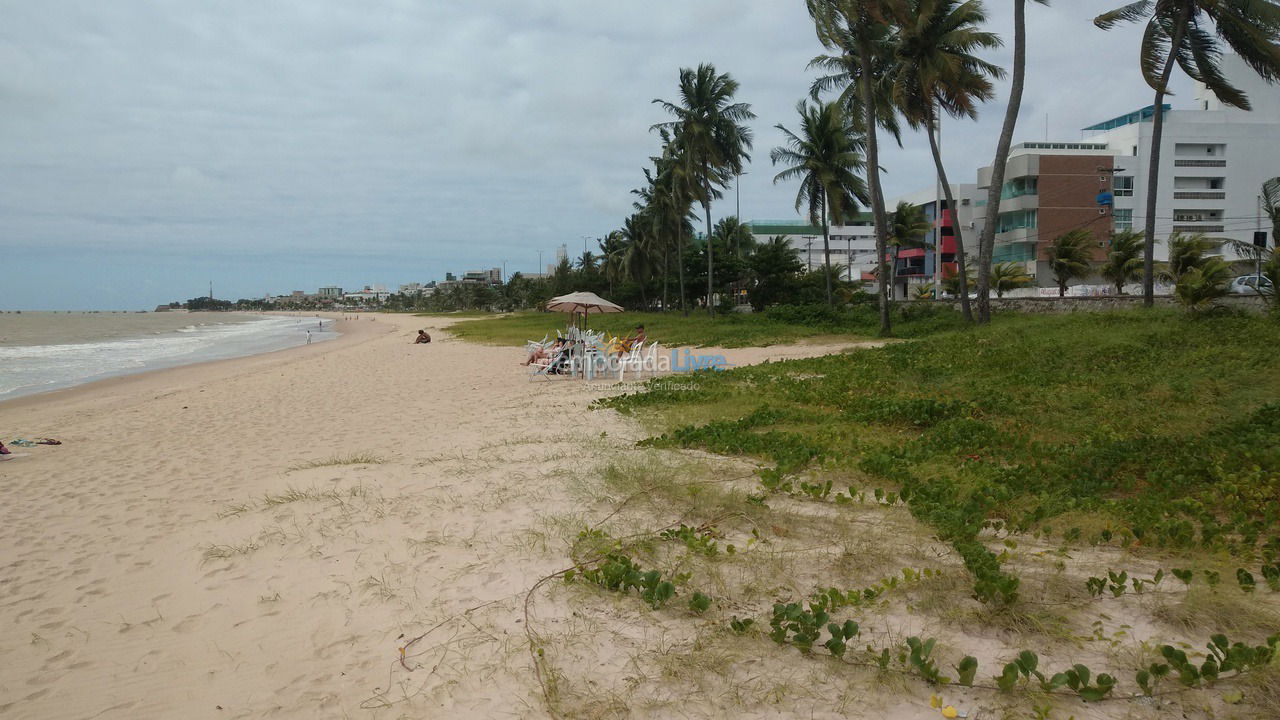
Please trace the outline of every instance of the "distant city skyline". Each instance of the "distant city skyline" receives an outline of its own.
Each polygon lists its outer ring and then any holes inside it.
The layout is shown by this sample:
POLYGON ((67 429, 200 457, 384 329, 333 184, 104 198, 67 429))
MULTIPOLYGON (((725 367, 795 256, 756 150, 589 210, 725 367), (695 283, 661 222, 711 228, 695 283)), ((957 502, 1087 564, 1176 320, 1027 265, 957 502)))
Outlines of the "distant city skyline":
MULTIPOLYGON (((804 66, 821 51, 803 4, 758 0, 613 6, 577 1, 532 7, 496 1, 432 5, 389 1, 366 5, 320 0, 301 6, 163 6, 140 1, 23 3, 2 0, 0 42, 0 247, 5 273, 0 300, 3 309, 149 309, 160 303, 200 296, 212 280, 217 296, 232 299, 332 285, 399 284, 444 279, 444 272, 505 266, 507 272, 540 273, 561 243, 578 256, 584 237, 598 238, 621 225, 659 140, 648 126, 667 119, 652 98, 674 98, 678 69, 709 61, 742 83, 738 98, 755 110, 753 161, 740 181, 743 220, 794 217, 795 184, 773 185, 768 153, 782 139, 774 124, 795 125, 794 107, 816 75, 804 66)), ((1103 33, 1090 22, 1114 0, 1082 0, 1028 8, 1028 88, 1015 141, 1035 140, 1050 139, 1079 140, 1081 127, 1150 104, 1151 93, 1138 74, 1138 27, 1103 33)), ((971 182, 974 169, 989 164, 1004 108, 1004 82, 978 122, 946 122, 943 149, 954 182, 971 182)), ((927 141, 909 133, 901 149, 887 143, 882 160, 888 197, 907 193, 934 182, 927 141)), ((987 2, 991 29, 1012 43, 1011 12, 1004 2, 987 2)), ((1191 102, 1190 82, 1177 76, 1174 107, 1191 102)), ((734 192, 711 208, 716 218, 733 213, 734 192)), ((1011 46, 988 59, 1011 66, 1011 46)))

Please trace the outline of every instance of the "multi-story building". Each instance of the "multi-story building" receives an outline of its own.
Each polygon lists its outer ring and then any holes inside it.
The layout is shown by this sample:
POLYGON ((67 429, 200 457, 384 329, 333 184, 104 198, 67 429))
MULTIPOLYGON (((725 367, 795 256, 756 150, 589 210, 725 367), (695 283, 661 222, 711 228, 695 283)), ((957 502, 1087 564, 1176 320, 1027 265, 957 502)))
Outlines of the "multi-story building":
POLYGON ((887 204, 886 211, 893 214, 900 202, 922 208, 926 220, 931 227, 922 240, 921 247, 899 248, 890 252, 886 260, 894 265, 892 292, 896 299, 911 298, 912 288, 932 283, 957 271, 955 234, 958 228, 969 254, 976 255, 976 237, 974 231, 974 198, 978 187, 974 184, 953 184, 950 191, 957 206, 954 211, 947 207, 939 187, 929 187, 900 197, 887 204))
MULTIPOLYGON (((831 264, 843 266, 850 277, 860 277, 860 273, 872 269, 875 264, 875 248, 874 223, 870 213, 862 213, 856 221, 848 225, 834 225, 829 228, 831 264)), ((764 243, 777 236, 785 237, 800 260, 810 271, 824 267, 823 228, 797 220, 754 220, 746 223, 757 243, 764 243)))
MULTIPOLYGON (((1104 259, 1113 232, 1144 228, 1154 106, 1149 106, 1085 128, 1083 142, 1029 142, 1014 146, 1007 164, 993 262, 1022 262, 1041 288, 1054 285, 1046 260, 1046 249, 1059 235, 1081 228, 1094 235, 1096 261, 1104 259)), ((1251 112, 1225 107, 1201 84, 1197 84, 1195 109, 1179 110, 1166 106, 1156 218, 1156 259, 1167 259, 1167 239, 1174 233, 1202 233, 1220 242, 1219 252, 1228 260, 1239 259, 1227 241, 1252 242, 1262 220, 1260 189, 1266 179, 1280 175, 1280 90, 1264 83, 1235 56, 1222 57, 1226 77, 1247 93, 1255 109, 1251 112)), ((979 169, 974 217, 978 228, 988 221, 984 206, 992 168, 979 169)))
MULTIPOLYGON (((1073 230, 1084 230, 1094 235, 1094 260, 1103 260, 1114 226, 1109 197, 1116 168, 1116 152, 1105 143, 1029 142, 1013 146, 1006 167, 999 217, 991 221, 997 222, 993 263, 1015 262, 1022 264, 1040 287, 1053 286, 1052 275, 1047 262, 1047 248, 1058 237, 1073 230)), ((978 170, 977 196, 974 202, 975 229, 987 222, 986 197, 993 170, 989 166, 978 170)))
POLYGON ((336 286, 326 286, 318 289, 318 296, 322 298, 332 298, 334 299, 341 298, 343 294, 343 288, 336 286))
MULTIPOLYGON (((1197 83, 1193 109, 1172 109, 1165 114, 1156 215, 1157 258, 1168 255, 1163 243, 1171 233, 1205 233, 1212 237, 1249 243, 1262 225, 1261 185, 1268 179, 1280 175, 1280 88, 1267 84, 1236 55, 1224 55, 1221 60, 1226 78, 1250 98, 1252 112, 1224 106, 1203 84, 1197 83)), ((1145 224, 1146 190, 1150 161, 1153 107, 1147 107, 1126 116, 1085 128, 1092 142, 1103 142, 1118 151, 1115 190, 1115 225, 1142 230, 1145 224)), ((1227 244, 1221 250, 1228 261, 1239 258, 1227 244)))

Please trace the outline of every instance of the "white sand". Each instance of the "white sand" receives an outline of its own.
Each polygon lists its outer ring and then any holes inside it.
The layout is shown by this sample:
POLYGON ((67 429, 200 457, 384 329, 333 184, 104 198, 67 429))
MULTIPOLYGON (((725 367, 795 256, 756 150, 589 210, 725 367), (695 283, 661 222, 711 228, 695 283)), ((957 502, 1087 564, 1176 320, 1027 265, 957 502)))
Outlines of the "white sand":
MULTIPOLYGON (((415 329, 434 322, 406 316, 366 316, 344 325, 340 340, 265 355, 128 377, 0 404, 0 437, 56 437, 64 445, 15 450, 24 456, 0 463, 0 718, 527 717, 545 714, 522 626, 524 594, 535 581, 568 565, 545 521, 577 510, 567 478, 591 468, 602 448, 628 446, 644 433, 612 411, 587 411, 590 401, 611 391, 609 383, 529 382, 518 351, 455 342, 437 328, 432 345, 411 345, 415 329), (368 455, 382 462, 301 466, 368 455), (408 649, 403 666, 398 655, 408 639, 431 631, 408 649)), ((827 345, 723 352, 736 364, 835 350, 827 345)))

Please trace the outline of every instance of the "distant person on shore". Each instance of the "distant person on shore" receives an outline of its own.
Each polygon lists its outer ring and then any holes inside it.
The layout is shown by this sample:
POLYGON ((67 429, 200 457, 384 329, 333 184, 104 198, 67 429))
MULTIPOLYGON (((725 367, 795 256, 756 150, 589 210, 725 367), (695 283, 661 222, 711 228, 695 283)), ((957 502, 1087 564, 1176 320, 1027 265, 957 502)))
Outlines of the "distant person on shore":
POLYGON ((413 344, 425 344, 431 342, 431 338, 429 334, 423 329, 418 331, 418 335, 415 340, 413 344))
POLYGON ((12 452, 6 447, 4 445, 2 441, 0 441, 0 455, 8 455, 12 452))

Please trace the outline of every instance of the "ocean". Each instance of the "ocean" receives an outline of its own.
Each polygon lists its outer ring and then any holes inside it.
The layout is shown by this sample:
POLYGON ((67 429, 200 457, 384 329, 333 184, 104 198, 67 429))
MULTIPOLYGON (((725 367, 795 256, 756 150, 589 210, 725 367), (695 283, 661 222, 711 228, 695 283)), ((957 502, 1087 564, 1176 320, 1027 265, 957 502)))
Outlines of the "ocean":
POLYGON ((0 400, 54 390, 109 377, 213 360, 251 355, 336 338, 330 319, 233 313, 31 312, 0 312, 0 400))

